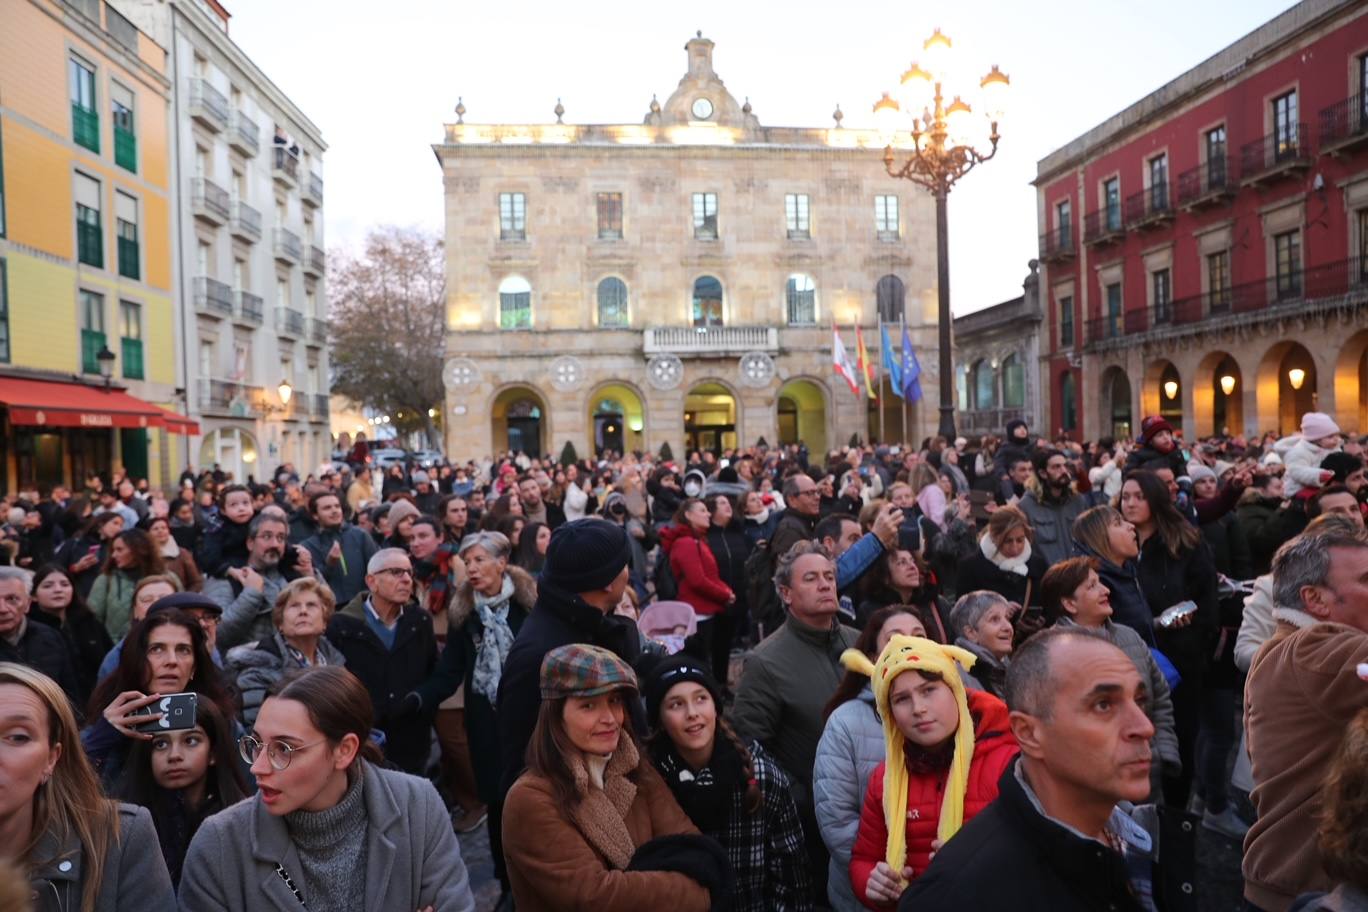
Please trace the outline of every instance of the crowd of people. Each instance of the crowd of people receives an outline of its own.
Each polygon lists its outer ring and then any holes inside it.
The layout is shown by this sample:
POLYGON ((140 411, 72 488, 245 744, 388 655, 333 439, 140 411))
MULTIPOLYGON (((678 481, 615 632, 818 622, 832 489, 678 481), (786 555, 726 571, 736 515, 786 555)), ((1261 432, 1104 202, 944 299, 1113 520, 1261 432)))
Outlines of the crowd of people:
POLYGON ((474 910, 475 898, 458 837, 486 829, 501 909, 878 910, 1206 910, 1196 868, 1198 838, 1240 845, 1246 910, 1273 912, 1368 909, 1368 488, 1362 439, 1313 411, 1288 438, 1218 437, 1187 444, 1164 417, 1146 417, 1135 440, 1045 440, 1015 421, 1002 437, 846 447, 816 455, 799 445, 671 454, 611 454, 567 464, 522 454, 374 470, 363 447, 303 478, 287 463, 265 481, 187 470, 175 492, 122 476, 7 495, 0 547, 0 881, 28 884, 4 910, 474 910))

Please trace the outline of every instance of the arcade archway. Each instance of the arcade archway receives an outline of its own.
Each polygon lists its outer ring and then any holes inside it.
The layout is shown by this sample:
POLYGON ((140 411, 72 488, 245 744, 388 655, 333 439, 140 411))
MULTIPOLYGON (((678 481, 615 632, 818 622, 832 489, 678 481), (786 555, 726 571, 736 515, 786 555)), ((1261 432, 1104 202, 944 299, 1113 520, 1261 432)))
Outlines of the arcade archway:
POLYGON ((827 420, 826 393, 822 386, 813 380, 800 378, 791 380, 780 388, 776 404, 779 441, 783 445, 805 443, 810 453, 825 453, 827 449, 827 420))
POLYGON ((709 381, 697 385, 690 389, 685 398, 684 409, 686 451, 709 450, 719 453, 723 450, 738 447, 737 406, 735 394, 726 386, 719 382, 709 381))
POLYGON ((531 387, 519 385, 506 388, 495 396, 490 408, 492 441, 495 452, 521 451, 534 458, 546 454, 546 404, 540 393, 531 387))
POLYGON ((643 401, 639 393, 630 385, 619 382, 611 382, 595 389, 587 401, 589 433, 593 453, 597 456, 609 450, 619 453, 643 450, 645 415, 643 401))

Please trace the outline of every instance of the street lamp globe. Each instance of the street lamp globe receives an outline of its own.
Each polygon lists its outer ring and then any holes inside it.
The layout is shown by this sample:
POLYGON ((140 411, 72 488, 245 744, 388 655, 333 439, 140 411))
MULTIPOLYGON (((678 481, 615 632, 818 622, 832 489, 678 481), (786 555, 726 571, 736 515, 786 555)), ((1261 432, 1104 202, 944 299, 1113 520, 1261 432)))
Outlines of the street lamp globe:
POLYGON ((1009 94, 1010 78, 1000 70, 995 63, 988 74, 980 82, 983 100, 983 109, 989 120, 995 123, 1000 122, 1005 115, 1007 98, 1009 94))
POLYGON ((109 381, 113 374, 114 365, 116 358, 115 354, 106 346, 102 345, 101 349, 96 354, 99 373, 104 380, 109 381))
POLYGON ((1293 368, 1288 371, 1288 378, 1293 390, 1299 390, 1302 388, 1306 374, 1304 370, 1300 368, 1293 368))
POLYGON ((284 380, 279 384, 277 389, 282 405, 288 405, 293 393, 293 388, 288 380, 284 380))
POLYGON ((873 107, 875 123, 881 141, 887 146, 891 145, 900 125, 900 106, 886 91, 873 107))
POLYGON ((1178 382, 1173 380, 1164 381, 1163 390, 1167 399, 1172 400, 1176 398, 1178 394, 1179 386, 1178 382))
POLYGON ((934 99, 935 82, 931 74, 915 61, 902 75, 897 93, 899 102, 904 110, 913 116, 930 107, 934 99))
POLYGON ((938 81, 943 79, 950 61, 950 52, 953 46, 950 38, 943 33, 940 28, 936 28, 933 33, 924 43, 924 57, 928 71, 938 81))
POLYGON ((1236 385, 1236 380, 1233 375, 1225 374, 1220 379, 1220 386, 1224 394, 1228 396, 1232 394, 1236 385))
POLYGON ((972 147, 975 138, 972 107, 956 95, 951 103, 945 108, 945 120, 949 147, 972 147))

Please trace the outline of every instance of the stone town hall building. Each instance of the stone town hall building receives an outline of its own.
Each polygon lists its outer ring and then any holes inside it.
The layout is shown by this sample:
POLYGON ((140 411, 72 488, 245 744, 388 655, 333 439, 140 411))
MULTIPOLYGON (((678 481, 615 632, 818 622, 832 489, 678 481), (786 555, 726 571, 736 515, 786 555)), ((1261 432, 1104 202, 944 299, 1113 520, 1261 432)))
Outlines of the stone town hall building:
POLYGON ((555 455, 569 441, 581 456, 604 449, 710 448, 803 440, 815 453, 858 435, 879 437, 878 408, 854 397, 830 366, 833 317, 853 358, 856 320, 876 361, 879 319, 907 322, 923 368, 924 401, 907 410, 885 390, 885 438, 921 437, 934 431, 936 415, 934 206, 929 196, 886 175, 876 134, 842 127, 838 108, 831 128, 768 127, 730 93, 712 67, 713 42, 700 36, 687 42, 688 71, 663 105, 654 98, 642 124, 582 125, 555 124, 465 124, 462 106, 435 150, 444 179, 449 336, 445 368, 447 452, 479 455, 515 448, 555 455))

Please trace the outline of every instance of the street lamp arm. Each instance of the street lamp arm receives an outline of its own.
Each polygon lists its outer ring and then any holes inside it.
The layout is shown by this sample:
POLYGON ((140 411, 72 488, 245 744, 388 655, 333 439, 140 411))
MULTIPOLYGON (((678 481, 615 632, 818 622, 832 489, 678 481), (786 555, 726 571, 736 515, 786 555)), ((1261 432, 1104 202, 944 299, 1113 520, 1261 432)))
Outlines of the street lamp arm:
POLYGON ((910 156, 898 167, 892 145, 886 147, 884 157, 886 171, 891 177, 908 180, 935 194, 948 193, 951 187, 977 165, 989 161, 995 156, 1000 138, 994 123, 990 139, 991 147, 985 154, 970 146, 956 146, 949 148, 935 142, 923 143, 924 132, 914 131, 912 135, 914 143, 910 156))

